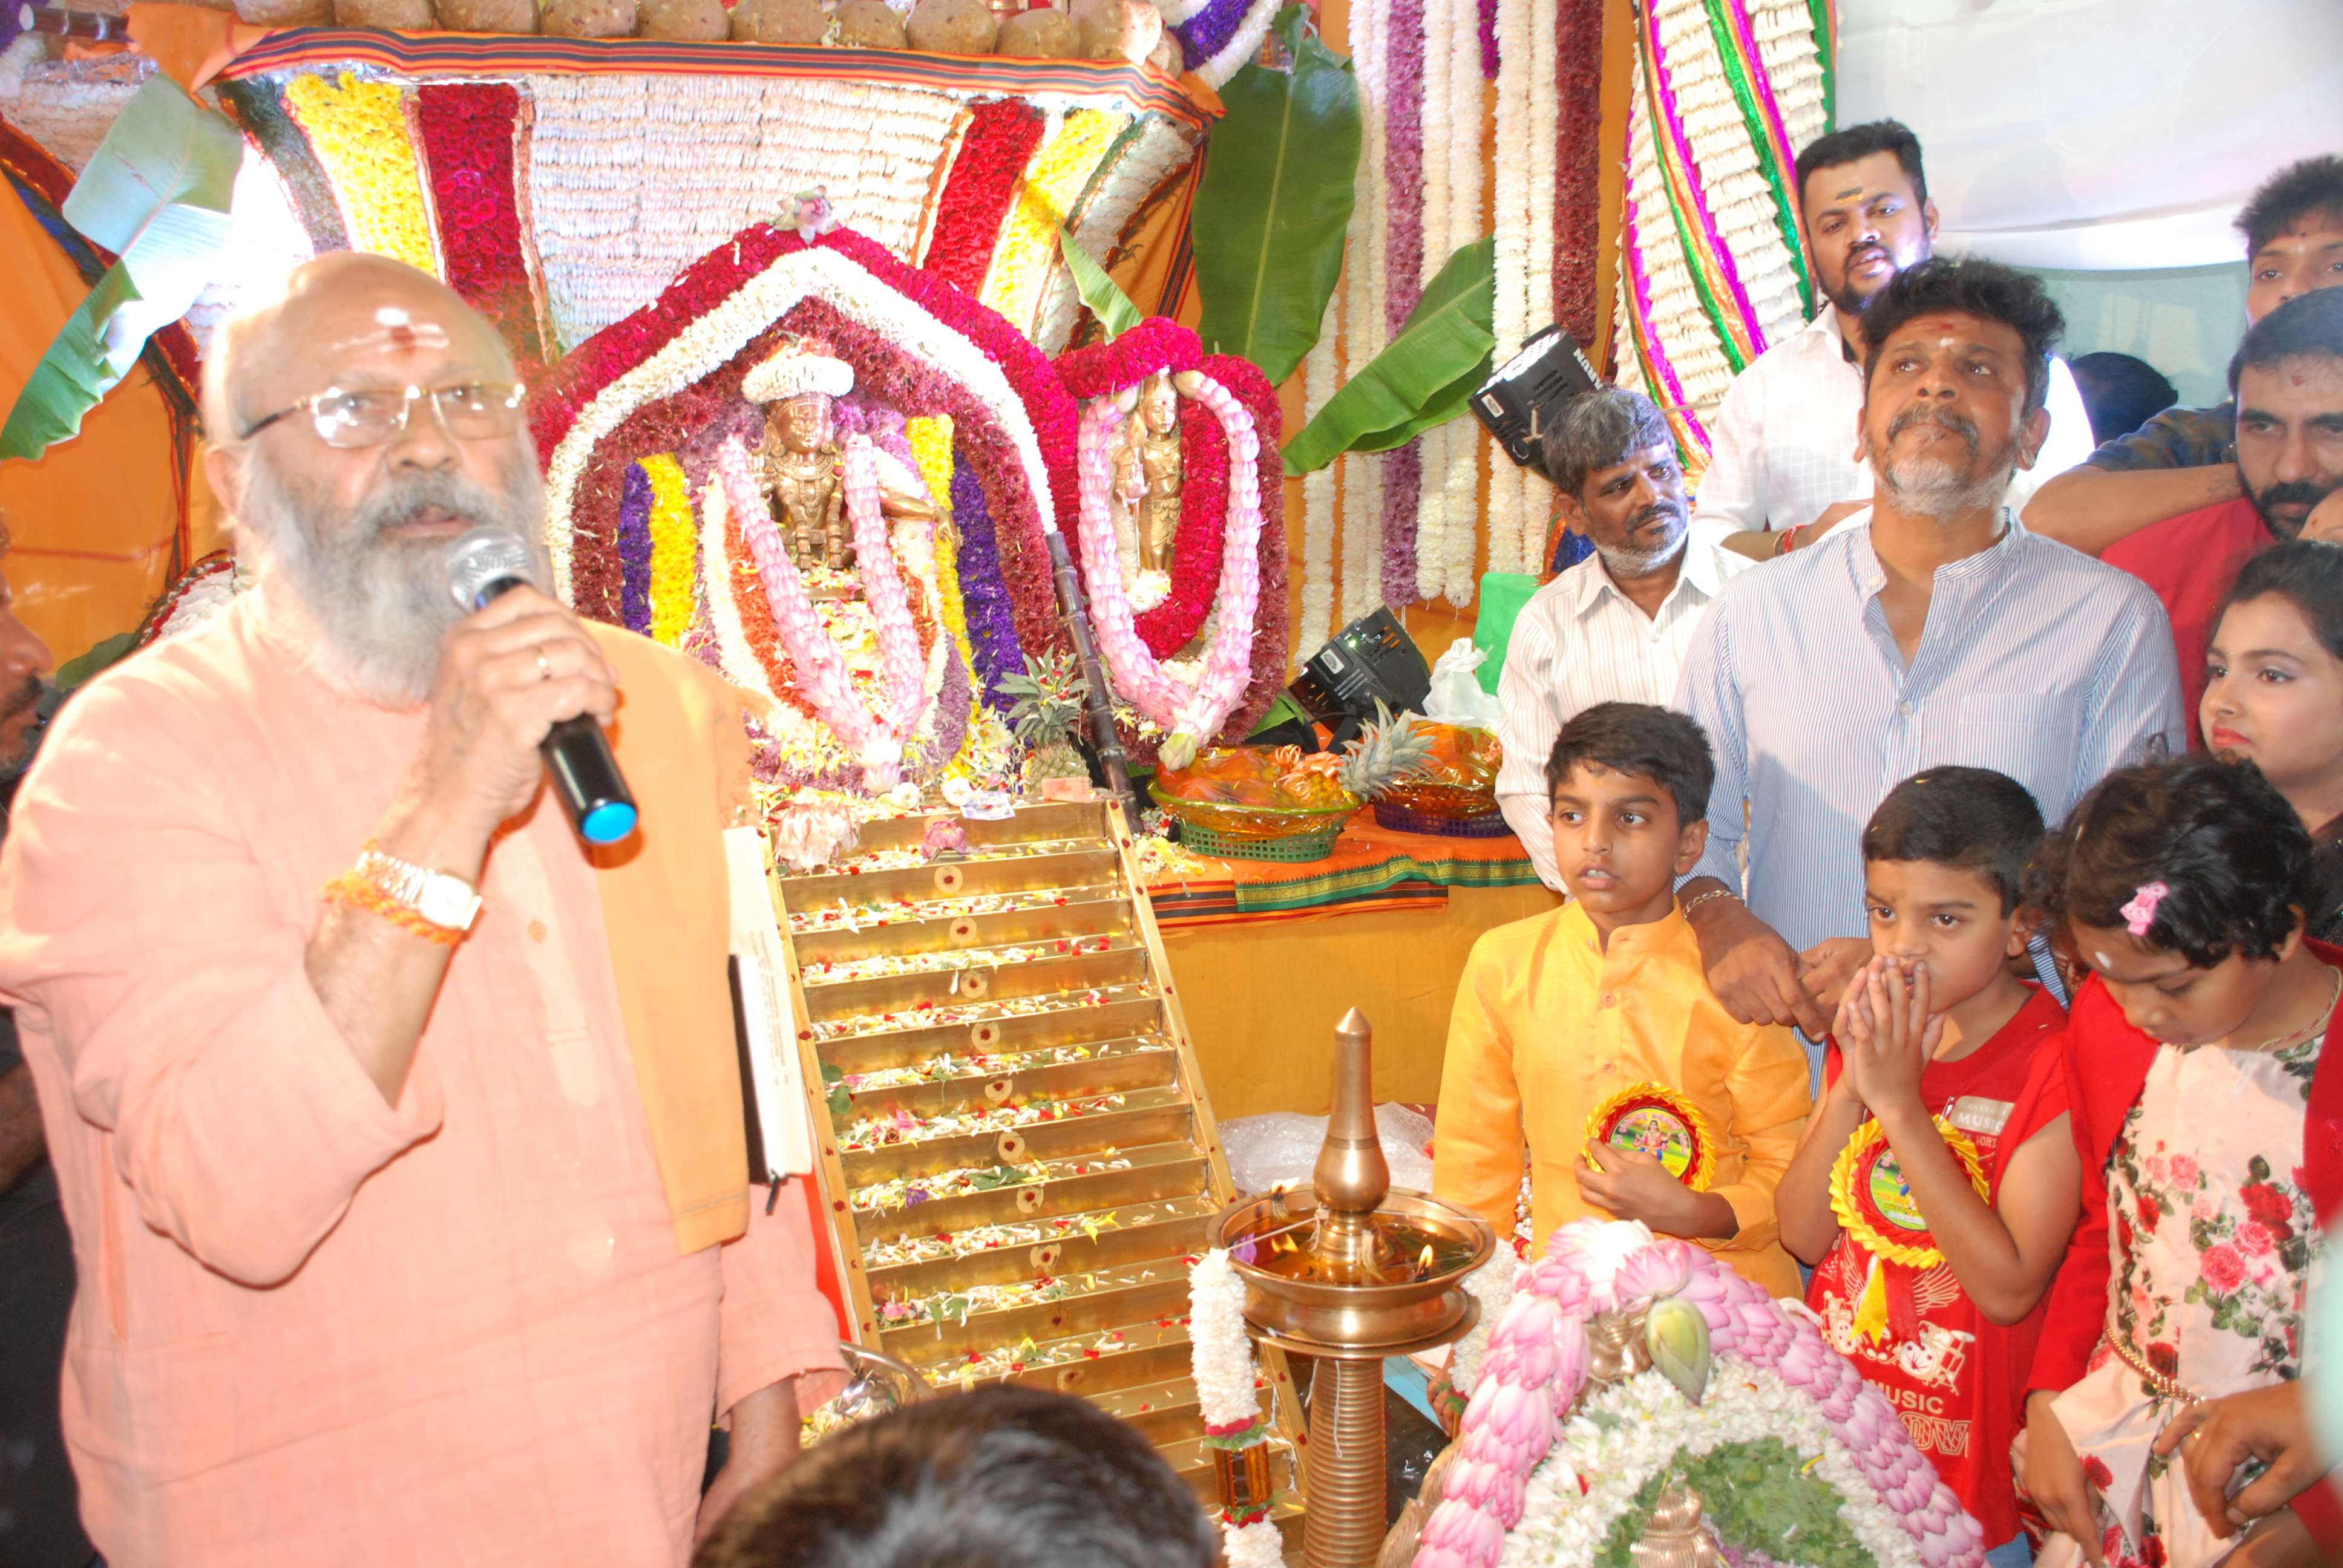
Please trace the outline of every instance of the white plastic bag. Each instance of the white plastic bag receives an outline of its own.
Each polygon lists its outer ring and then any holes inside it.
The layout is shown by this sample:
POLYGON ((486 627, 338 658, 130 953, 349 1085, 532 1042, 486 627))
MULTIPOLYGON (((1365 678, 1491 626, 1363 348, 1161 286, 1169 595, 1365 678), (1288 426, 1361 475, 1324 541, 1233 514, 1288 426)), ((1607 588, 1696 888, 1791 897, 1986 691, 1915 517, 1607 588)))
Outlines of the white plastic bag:
POLYGON ((1432 721, 1468 729, 1494 729, 1501 711, 1497 699, 1482 689, 1474 672, 1488 656, 1467 638, 1455 639, 1438 660, 1433 671, 1430 690, 1424 708, 1424 717, 1432 721))
MULTIPOLYGON (((1222 1122, 1222 1141, 1238 1192, 1264 1193, 1280 1183, 1306 1190, 1312 1182, 1315 1161, 1325 1137, 1329 1118, 1288 1112, 1271 1112, 1222 1122)), ((1393 1103, 1382 1103, 1373 1108, 1376 1124, 1394 1187, 1429 1191, 1432 1181, 1432 1161, 1424 1151, 1433 1133, 1430 1119, 1393 1103)))

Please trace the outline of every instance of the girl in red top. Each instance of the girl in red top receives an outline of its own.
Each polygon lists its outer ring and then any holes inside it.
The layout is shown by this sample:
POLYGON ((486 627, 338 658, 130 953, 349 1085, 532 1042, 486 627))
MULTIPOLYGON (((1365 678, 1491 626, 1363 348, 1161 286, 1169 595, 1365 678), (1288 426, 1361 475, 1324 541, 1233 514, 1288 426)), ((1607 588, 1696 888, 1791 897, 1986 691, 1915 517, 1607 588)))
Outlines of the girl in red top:
POLYGON ((2039 1563, 2200 1568, 2230 1556, 2258 1563, 2318 1559, 2299 1515, 2290 1509, 2238 1537, 2213 1526, 2191 1500, 2185 1467, 2157 1449, 2168 1426, 2189 1406, 2263 1388, 2298 1375, 2307 1276, 2320 1246, 2318 1190, 2334 1184, 2337 1074, 2323 1062, 2343 983, 2343 954, 2306 942, 2300 931, 2309 888, 2310 845, 2298 813, 2253 765, 2197 759, 2117 770, 2085 798, 2042 859, 2047 903, 2093 977, 2077 997, 2067 1039, 2069 1099, 2087 1180, 2084 1221, 2051 1301, 2019 1457, 2023 1484, 2045 1527, 2039 1563))
POLYGON ((1944 767, 1904 781, 1881 803, 1862 838, 1874 960, 1844 993, 1826 1062, 1831 1083, 1776 1193, 1783 1242, 1815 1267, 1807 1298, 1833 1343, 1898 1411, 1916 1442, 1996 1545, 2019 1534, 2008 1454, 2040 1320, 2038 1304, 2066 1247, 2078 1206, 2079 1164, 2067 1127, 2059 1046, 2066 1018, 2054 1000, 2015 976, 2009 960, 2026 951, 2029 922, 2019 903, 2021 881, 2044 833, 2036 803, 2018 782, 1988 769, 1944 767))

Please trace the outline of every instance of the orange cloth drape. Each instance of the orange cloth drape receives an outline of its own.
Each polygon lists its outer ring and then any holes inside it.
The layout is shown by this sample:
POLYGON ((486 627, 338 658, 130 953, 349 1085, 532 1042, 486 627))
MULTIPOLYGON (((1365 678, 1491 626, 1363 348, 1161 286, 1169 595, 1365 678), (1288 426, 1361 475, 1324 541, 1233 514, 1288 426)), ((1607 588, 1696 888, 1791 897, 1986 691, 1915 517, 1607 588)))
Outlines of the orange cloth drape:
MULTIPOLYGON (((39 461, 0 463, 0 506, 14 541, 7 569, 20 618, 46 642, 61 662, 112 634, 135 628, 166 585, 181 507, 169 408, 143 363, 85 419, 80 435, 52 447, 39 461)), ((0 407, 12 407, 32 371, 88 291, 75 266, 13 191, 0 191, 0 275, 15 280, 0 319, 0 407)))

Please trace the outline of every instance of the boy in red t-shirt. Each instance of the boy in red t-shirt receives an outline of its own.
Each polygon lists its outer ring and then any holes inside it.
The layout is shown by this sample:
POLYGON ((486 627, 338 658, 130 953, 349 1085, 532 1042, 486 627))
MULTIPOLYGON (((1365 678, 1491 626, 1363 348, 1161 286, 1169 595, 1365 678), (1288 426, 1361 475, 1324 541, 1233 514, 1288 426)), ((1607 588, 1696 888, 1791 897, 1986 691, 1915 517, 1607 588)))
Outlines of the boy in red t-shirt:
POLYGON ((2059 1048, 2066 1020, 2056 1001, 2012 970, 2029 934, 2019 907, 2019 881, 2044 830, 2037 807, 2021 784, 1989 769, 1944 767, 1905 780, 1882 803, 1864 831, 1867 907, 1875 959, 1847 985, 1827 1059, 1828 1088, 1776 1192, 1783 1243, 1815 1268, 1807 1299, 1833 1343, 1896 1406, 1916 1442, 1996 1544, 2018 1536, 2010 1455, 2045 1295, 2079 1211, 2079 1169, 2067 1122, 2059 1048))

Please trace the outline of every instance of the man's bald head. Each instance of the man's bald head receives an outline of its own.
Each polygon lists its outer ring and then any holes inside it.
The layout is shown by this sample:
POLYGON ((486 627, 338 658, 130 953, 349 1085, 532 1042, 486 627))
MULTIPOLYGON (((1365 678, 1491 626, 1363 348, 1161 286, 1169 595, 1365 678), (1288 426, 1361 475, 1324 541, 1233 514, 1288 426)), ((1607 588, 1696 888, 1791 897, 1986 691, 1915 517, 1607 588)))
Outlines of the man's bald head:
POLYGON ((428 689, 443 637, 462 614, 448 590, 445 550, 467 528, 486 523, 515 533, 543 555, 543 493, 527 427, 512 412, 514 373, 509 354, 488 324, 444 285, 410 266, 381 256, 337 252, 295 269, 281 297, 230 323, 215 339, 206 378, 206 473, 238 524, 238 550, 278 577, 314 625, 323 652, 359 690, 392 706, 420 701, 428 689), (326 425, 304 404, 336 392, 326 425), (403 428, 380 414, 404 403, 403 428))
POLYGON ((355 369, 431 347, 454 349, 478 366, 481 379, 509 380, 515 376, 509 353, 491 325, 444 283, 405 263, 366 252, 329 252, 291 270, 280 296, 234 318, 216 335, 205 365, 204 406, 207 438, 215 446, 240 446, 250 425, 278 409, 336 385, 355 369))

